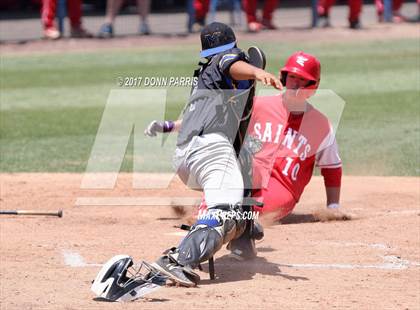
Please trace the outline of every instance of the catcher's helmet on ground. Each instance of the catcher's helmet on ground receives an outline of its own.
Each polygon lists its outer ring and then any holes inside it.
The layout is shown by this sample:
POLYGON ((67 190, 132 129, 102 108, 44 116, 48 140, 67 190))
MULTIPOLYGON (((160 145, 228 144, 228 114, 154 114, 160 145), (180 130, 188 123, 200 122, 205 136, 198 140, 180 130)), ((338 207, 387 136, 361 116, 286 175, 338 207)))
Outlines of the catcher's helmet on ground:
POLYGON ((221 52, 226 51, 236 46, 236 38, 234 33, 232 29, 228 25, 218 22, 213 22, 202 29, 200 37, 201 39, 202 50, 200 56, 204 58, 217 54, 221 52))
POLYGON ((166 277, 160 275, 151 269, 149 265, 145 262, 142 262, 137 268, 133 266, 133 261, 131 257, 127 255, 118 255, 113 257, 104 264, 92 284, 91 289, 98 297, 111 301, 131 301, 139 298, 146 294, 151 292, 161 287, 166 281, 166 277))
POLYGON ((281 81, 283 85, 287 85, 286 84, 287 73, 293 73, 297 75, 310 81, 309 85, 304 88, 309 89, 317 89, 319 85, 320 79, 321 68, 319 60, 314 56, 300 51, 296 52, 289 57, 284 67, 280 70, 281 76, 281 81))

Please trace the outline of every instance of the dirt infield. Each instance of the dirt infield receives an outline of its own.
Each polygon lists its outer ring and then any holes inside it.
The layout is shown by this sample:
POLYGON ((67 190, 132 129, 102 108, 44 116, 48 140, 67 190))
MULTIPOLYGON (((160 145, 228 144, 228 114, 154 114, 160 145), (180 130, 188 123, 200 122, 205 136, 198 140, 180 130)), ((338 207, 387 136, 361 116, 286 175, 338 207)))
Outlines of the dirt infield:
MULTIPOLYGON (((220 309, 230 305, 235 309, 333 309, 420 309, 420 211, 419 207, 420 179, 396 177, 344 177, 342 203, 345 209, 356 217, 353 221, 319 223, 306 220, 324 203, 322 179, 315 177, 287 224, 270 226, 266 230, 266 237, 258 243, 259 257, 256 261, 239 263, 232 260, 224 249, 217 254, 216 261, 217 280, 211 282, 203 271, 201 285, 197 288, 166 287, 149 295, 146 299, 127 304, 106 303, 93 300, 89 285, 102 264, 113 255, 125 253, 133 256, 136 261, 143 259, 152 261, 165 249, 177 243, 180 237, 173 226, 182 222, 169 207, 155 206, 75 206, 80 197, 186 197, 192 194, 177 181, 166 190, 131 190, 131 175, 120 175, 115 190, 80 190, 81 174, 1 174, 1 209, 65 210, 63 219, 29 216, 4 216, 0 217, 1 237, 0 273, 1 281, 1 309, 195 309, 199 308, 220 309)), ((193 193, 192 197, 199 197, 199 193, 193 193)))

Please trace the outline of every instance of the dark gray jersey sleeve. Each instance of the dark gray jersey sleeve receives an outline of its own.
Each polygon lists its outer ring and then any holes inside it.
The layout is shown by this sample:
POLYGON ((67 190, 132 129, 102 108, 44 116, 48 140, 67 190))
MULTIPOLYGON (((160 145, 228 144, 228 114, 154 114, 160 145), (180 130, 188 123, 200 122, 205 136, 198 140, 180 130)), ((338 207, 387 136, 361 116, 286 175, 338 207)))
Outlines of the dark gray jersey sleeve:
POLYGON ((233 48, 225 53, 219 57, 218 61, 217 66, 220 72, 224 75, 230 77, 229 70, 233 63, 240 60, 248 62, 246 56, 246 54, 241 50, 237 48, 233 48))

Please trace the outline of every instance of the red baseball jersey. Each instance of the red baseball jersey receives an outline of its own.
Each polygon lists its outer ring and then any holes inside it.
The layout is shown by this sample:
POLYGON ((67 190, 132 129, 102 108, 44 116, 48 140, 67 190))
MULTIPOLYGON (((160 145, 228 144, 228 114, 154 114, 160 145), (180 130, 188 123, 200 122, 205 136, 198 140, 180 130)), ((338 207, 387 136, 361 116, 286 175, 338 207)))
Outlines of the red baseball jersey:
POLYGON ((321 168, 337 168, 342 166, 335 137, 332 127, 327 117, 308 103, 305 107, 305 113, 291 113, 282 100, 282 95, 275 96, 255 97, 253 112, 248 129, 248 135, 252 144, 253 160, 253 188, 266 188, 270 177, 274 177, 286 188, 290 191, 297 202, 305 187, 311 179, 315 165, 321 168))

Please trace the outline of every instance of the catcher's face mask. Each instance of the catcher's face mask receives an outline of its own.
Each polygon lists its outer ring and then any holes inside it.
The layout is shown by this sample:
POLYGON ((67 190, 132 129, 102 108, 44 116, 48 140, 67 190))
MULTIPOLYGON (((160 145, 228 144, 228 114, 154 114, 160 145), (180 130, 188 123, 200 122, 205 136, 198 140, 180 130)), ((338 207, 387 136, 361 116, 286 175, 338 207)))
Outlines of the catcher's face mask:
POLYGON ((139 298, 161 287, 166 282, 166 278, 156 272, 145 262, 143 262, 138 265, 134 265, 132 258, 126 255, 117 255, 104 264, 92 284, 91 289, 98 297, 111 301, 131 301, 139 298))

